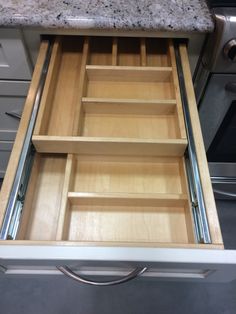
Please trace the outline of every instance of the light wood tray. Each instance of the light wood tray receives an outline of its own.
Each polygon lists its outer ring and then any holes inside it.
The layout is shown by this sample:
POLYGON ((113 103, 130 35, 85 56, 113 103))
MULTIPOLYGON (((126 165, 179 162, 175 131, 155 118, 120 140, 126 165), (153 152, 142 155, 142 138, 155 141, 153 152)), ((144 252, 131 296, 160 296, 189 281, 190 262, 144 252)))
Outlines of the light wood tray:
MULTIPOLYGON (((203 186, 212 241, 212 245, 196 244, 193 221, 184 160, 187 141, 173 44, 171 40, 134 38, 58 37, 54 44, 52 55, 32 140, 37 151, 32 170, 25 200, 18 240, 37 241, 57 241, 57 243, 83 243, 95 245, 110 245, 182 247, 222 247, 222 239, 208 173, 202 175, 207 169, 202 140, 199 131, 199 122, 194 107, 196 102, 191 102, 191 114, 203 186)), ((27 107, 28 112, 32 101, 29 92, 27 107)), ((186 60, 185 71, 189 77, 189 67, 186 60)), ((7 198, 3 194, 1 202, 5 205, 7 198)), ((192 100, 192 86, 187 86, 192 100)), ((20 134, 27 125, 22 123, 20 134)), ((6 196, 9 189, 4 186, 6 196)), ((16 146, 14 155, 18 154, 16 146)), ((13 158, 11 164, 15 166, 13 158)))

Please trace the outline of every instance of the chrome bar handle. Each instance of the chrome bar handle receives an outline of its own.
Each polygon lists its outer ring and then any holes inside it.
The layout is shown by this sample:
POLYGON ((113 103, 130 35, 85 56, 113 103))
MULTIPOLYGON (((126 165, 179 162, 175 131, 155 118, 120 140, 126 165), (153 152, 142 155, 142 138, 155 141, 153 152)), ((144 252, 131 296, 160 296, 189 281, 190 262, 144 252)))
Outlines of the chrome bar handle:
POLYGON ((18 113, 18 112, 13 111, 11 112, 5 112, 5 114, 11 117, 15 118, 19 120, 21 119, 22 113, 18 113))
POLYGON ((138 267, 125 276, 121 278, 110 281, 100 282, 101 281, 90 280, 85 278, 80 275, 79 275, 74 272, 67 266, 58 266, 57 268, 64 274, 74 280, 78 282, 95 286, 109 286, 116 285, 120 284, 125 283, 132 280, 141 275, 147 270, 147 267, 138 267))

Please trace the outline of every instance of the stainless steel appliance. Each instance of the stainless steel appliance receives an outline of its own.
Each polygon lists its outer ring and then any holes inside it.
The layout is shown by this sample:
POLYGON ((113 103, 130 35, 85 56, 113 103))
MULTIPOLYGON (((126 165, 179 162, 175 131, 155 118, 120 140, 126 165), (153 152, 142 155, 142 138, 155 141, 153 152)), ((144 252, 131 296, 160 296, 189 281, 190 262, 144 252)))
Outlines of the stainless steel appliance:
MULTIPOLYGON (((195 90, 199 107, 199 112, 205 146, 214 190, 216 198, 236 198, 236 7, 219 7, 211 9, 215 19, 215 31, 208 36, 205 46, 194 80, 195 90)), ((236 1, 228 1, 223 4, 227 4, 236 5, 236 1)), ((223 1, 213 1, 215 5, 222 5, 223 1)))

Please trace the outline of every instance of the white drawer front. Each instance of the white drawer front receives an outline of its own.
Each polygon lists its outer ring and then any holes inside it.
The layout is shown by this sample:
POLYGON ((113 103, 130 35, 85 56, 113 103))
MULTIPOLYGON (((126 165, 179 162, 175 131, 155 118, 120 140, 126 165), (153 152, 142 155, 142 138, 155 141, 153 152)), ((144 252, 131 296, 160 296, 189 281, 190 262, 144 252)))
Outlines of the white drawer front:
POLYGON ((24 105, 29 86, 29 82, 18 82, 0 81, 0 141, 14 141, 19 124, 20 118, 24 105))
POLYGON ((31 67, 27 57, 27 54, 22 40, 22 36, 20 31, 15 29, 1 29, 0 32, 0 79, 18 79, 31 80, 31 67))
POLYGON ((174 280, 203 282, 228 282, 236 279, 236 251, 224 250, 161 249, 151 248, 134 248, 90 247, 80 247, 40 246, 25 246, 23 245, 12 250, 12 246, 5 246, 1 248, 1 253, 2 261, 0 261, 2 274, 9 275, 45 275, 49 274, 53 275, 57 275, 61 274, 56 267, 66 265, 76 273, 89 278, 97 275, 103 282, 108 277, 119 277, 124 276, 137 267, 147 267, 147 269, 141 276, 142 278, 160 280, 174 280))
POLYGON ((0 178, 2 178, 4 177, 7 166, 10 156, 13 145, 13 142, 6 142, 0 141, 0 178))

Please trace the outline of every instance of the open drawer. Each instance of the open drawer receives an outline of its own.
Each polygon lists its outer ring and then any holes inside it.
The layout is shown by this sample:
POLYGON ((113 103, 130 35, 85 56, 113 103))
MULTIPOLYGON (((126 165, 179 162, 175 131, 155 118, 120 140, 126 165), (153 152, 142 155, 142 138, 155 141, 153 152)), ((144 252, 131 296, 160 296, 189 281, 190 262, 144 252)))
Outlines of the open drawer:
POLYGON ((176 266, 175 259, 178 254, 204 250, 224 249, 202 139, 185 44, 175 45, 172 40, 162 39, 91 37, 57 37, 50 47, 48 42, 42 42, 33 78, 14 147, 0 196, 0 213, 3 260, 29 260, 30 251, 34 260, 52 260, 59 266, 64 261, 129 261, 126 248, 141 250, 143 256, 150 256, 151 251, 158 258, 158 250, 173 250, 173 258, 168 261, 176 266), (199 185, 202 206, 198 203, 199 185), (104 257, 111 249, 114 255, 104 257), (20 177, 19 166, 23 170, 20 177), (30 148, 32 141, 34 149, 30 148))

